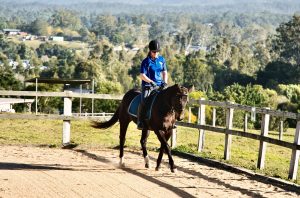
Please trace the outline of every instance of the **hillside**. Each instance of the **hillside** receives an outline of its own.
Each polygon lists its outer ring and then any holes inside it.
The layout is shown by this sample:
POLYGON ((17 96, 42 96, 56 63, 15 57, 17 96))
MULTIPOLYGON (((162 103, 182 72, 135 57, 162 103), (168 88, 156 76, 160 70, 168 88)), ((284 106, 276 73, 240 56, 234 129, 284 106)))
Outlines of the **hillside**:
POLYGON ((122 13, 141 14, 163 14, 169 12, 203 14, 219 14, 227 12, 248 13, 253 13, 268 12, 276 14, 292 14, 300 10, 300 1, 292 0, 283 1, 275 0, 256 0, 252 1, 242 0, 215 0, 211 1, 205 0, 154 0, 150 2, 145 0, 122 1, 118 0, 104 1, 106 0, 67 0, 63 1, 51 0, 26 0, 22 1, 12 0, 3 0, 1 4, 1 8, 8 8, 12 11, 17 10, 29 9, 36 10, 45 10, 61 8, 71 9, 87 13, 105 13, 118 14, 122 13), (154 4, 155 9, 152 8, 154 4))

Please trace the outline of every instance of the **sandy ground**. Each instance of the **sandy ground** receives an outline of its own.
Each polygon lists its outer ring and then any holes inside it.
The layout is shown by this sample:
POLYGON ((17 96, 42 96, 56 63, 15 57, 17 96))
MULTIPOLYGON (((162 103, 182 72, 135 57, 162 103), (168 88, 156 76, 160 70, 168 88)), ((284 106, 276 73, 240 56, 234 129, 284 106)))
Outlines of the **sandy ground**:
MULTIPOLYGON (((240 175, 199 164, 179 157, 175 157, 175 162, 178 166, 178 173, 171 173, 166 163, 163 164, 161 171, 154 171, 155 163, 153 159, 157 157, 157 153, 151 153, 152 158, 151 162, 153 166, 149 169, 144 169, 144 161, 141 155, 141 151, 125 151, 126 162, 126 168, 122 169, 118 167, 118 151, 107 149, 91 149, 81 150, 78 148, 72 150, 29 147, 5 146, 0 146, 0 197, 73 197, 128 197, 132 198, 137 197, 199 197, 203 198, 208 197, 278 197, 282 198, 287 197, 300 197, 294 192, 290 192, 275 186, 255 180, 251 179, 245 175, 240 175)), ((165 157, 163 161, 168 161, 165 157)))

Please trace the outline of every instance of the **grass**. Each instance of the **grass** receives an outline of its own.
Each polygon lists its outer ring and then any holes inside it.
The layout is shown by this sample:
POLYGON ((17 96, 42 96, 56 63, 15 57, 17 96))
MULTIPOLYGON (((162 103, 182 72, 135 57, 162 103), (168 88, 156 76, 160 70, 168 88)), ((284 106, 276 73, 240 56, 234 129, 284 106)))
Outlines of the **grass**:
MULTIPOLYGON (((226 161, 223 159, 224 153, 225 135, 208 131, 205 134, 205 140, 203 152, 199 153, 197 151, 197 144, 199 133, 197 129, 192 129, 184 127, 180 127, 177 137, 178 146, 176 150, 192 153, 202 157, 213 159, 231 164, 236 166, 241 167, 255 171, 255 172, 265 174, 269 176, 280 178, 287 180, 290 163, 291 154, 291 150, 286 148, 271 144, 267 144, 267 148, 265 164, 265 167, 262 171, 256 168, 257 164, 259 148, 259 141, 237 136, 232 136, 232 140, 231 155, 230 160, 226 161)), ((293 142, 294 134, 296 129, 290 129, 284 133, 284 141, 293 142)), ((278 138, 278 132, 270 132, 268 137, 278 138)), ((294 183, 300 184, 300 174, 298 170, 297 179, 294 183)), ((250 131, 253 133, 260 133, 257 131, 250 131)))
MULTIPOLYGON (((287 180, 288 173, 291 154, 291 150, 278 146, 270 144, 267 145, 267 151, 266 156, 265 167, 262 171, 256 168, 258 156, 259 141, 236 136, 232 136, 231 158, 227 161, 223 161, 224 149, 225 135, 208 131, 205 132, 205 142, 203 152, 197 153, 198 130, 185 127, 179 127, 177 135, 177 145, 176 150, 195 154, 202 157, 213 159, 231 164, 235 166, 241 167, 252 170, 256 172, 265 174, 269 176, 281 178, 287 180)), ((62 121, 54 120, 6 120, 0 120, 0 145, 27 145, 36 146, 61 147, 62 135, 62 121)), ((104 147, 113 148, 119 145, 119 124, 114 125, 112 128, 105 130, 95 129, 91 127, 89 122, 85 121, 72 121, 71 126, 71 139, 72 143, 80 145, 82 147, 104 147)), ((141 132, 137 130, 135 124, 130 124, 126 138, 126 146, 140 149, 140 138, 141 132)), ((153 151, 159 148, 159 142, 153 132, 151 132, 148 141, 147 147, 153 151)), ((284 135, 284 141, 293 142, 295 129, 289 129, 284 135)), ((270 132, 269 137, 278 138, 278 132, 270 132)), ((300 174, 298 170, 297 180, 294 183, 300 184, 300 174)), ((250 131, 254 133, 260 133, 257 131, 250 131)))
MULTIPOLYGON (((60 147, 62 143, 62 125, 63 121, 55 120, 16 120, 4 119, 0 121, 0 145, 24 145, 43 146, 60 147)), ((72 121, 71 126, 71 141, 76 144, 84 146, 105 147, 116 147, 119 143, 119 125, 117 124, 109 129, 105 130, 95 129, 91 127, 89 121, 72 121)), ((139 147, 140 132, 136 128, 132 123, 129 127, 128 132, 126 138, 126 145, 132 147, 139 147)), ((151 133, 149 137, 148 142, 149 147, 158 147, 159 143, 154 133, 151 133)))

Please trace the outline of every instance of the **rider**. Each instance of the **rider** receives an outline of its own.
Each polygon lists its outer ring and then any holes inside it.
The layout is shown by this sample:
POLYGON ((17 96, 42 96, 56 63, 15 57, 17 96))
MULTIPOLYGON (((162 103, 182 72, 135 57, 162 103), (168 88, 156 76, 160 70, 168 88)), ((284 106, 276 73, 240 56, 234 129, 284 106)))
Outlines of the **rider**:
POLYGON ((149 49, 148 56, 142 61, 140 69, 140 77, 142 81, 142 87, 141 102, 138 109, 137 122, 137 128, 141 130, 144 128, 145 124, 144 123, 146 111, 145 113, 145 99, 150 95, 151 91, 153 91, 156 86, 159 86, 163 88, 167 87, 167 82, 168 78, 167 74, 166 61, 164 57, 160 55, 159 54, 160 49, 160 45, 158 41, 157 40, 153 40, 149 42, 149 49))

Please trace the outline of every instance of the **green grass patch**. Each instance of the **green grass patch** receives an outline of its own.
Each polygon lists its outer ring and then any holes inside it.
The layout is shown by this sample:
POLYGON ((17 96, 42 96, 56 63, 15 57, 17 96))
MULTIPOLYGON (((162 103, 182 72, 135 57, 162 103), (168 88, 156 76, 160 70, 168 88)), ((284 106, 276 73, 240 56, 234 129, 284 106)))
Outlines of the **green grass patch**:
MULTIPOLYGON (((198 154, 197 149, 199 133, 198 129, 193 129, 185 127, 179 127, 177 135, 177 146, 176 150, 191 153, 201 157, 213 159, 233 165, 238 167, 242 167, 259 173, 265 174, 269 176, 281 178, 287 180, 290 163, 291 153, 291 149, 286 148, 271 144, 267 144, 267 148, 265 164, 265 168, 262 170, 256 169, 257 165, 259 148, 259 141, 247 138, 236 136, 232 136, 232 140, 231 153, 230 160, 226 161, 224 159, 224 154, 225 136, 226 135, 209 131, 205 131, 205 137, 204 148, 202 152, 198 154)), ((289 142, 293 142, 294 139, 295 129, 289 129, 286 133, 284 131, 283 140, 289 142)), ((273 131, 269 133, 269 137, 278 139, 279 135, 277 131, 273 131)), ((300 165, 298 168, 297 180, 294 182, 300 185, 300 165)), ((260 131, 256 130, 252 130, 251 133, 260 134, 260 131)))

